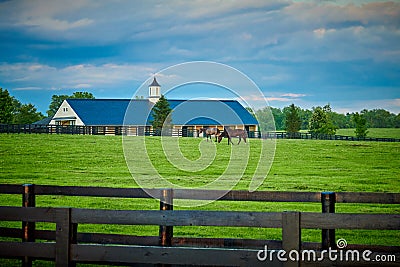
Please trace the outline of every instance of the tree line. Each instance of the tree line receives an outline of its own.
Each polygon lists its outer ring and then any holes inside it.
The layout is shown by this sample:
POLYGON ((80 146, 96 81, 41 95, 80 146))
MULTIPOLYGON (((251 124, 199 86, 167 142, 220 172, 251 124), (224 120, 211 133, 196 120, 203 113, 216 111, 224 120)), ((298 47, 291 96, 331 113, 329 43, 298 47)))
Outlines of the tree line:
POLYGON ((18 100, 14 97, 10 95, 7 89, 0 88, 0 124, 30 124, 41 120, 47 117, 52 117, 57 111, 62 102, 66 99, 71 98, 75 98, 94 99, 93 93, 83 92, 75 92, 71 95, 53 95, 47 112, 47 116, 43 115, 42 113, 37 111, 36 107, 32 103, 23 104, 18 100))
MULTIPOLYGON (((308 130, 312 132, 333 134, 338 129, 359 127, 358 131, 365 132, 367 128, 400 128, 400 113, 397 115, 383 109, 363 110, 359 112, 342 114, 332 111, 329 104, 322 107, 314 107, 310 110, 301 108, 293 104, 283 108, 265 107, 254 112, 250 110, 257 118, 259 122, 261 131, 285 130, 289 132, 296 132, 300 130, 308 130)), ((33 123, 47 117, 52 117, 56 112, 63 101, 69 98, 75 98, 94 99, 93 94, 88 92, 75 92, 71 95, 54 95, 52 96, 46 116, 37 111, 36 107, 32 103, 23 104, 9 93, 6 89, 0 88, 0 124, 28 124, 33 123)), ((159 106, 162 111, 165 107, 159 106)), ((161 101, 161 104, 166 101, 161 101)))
POLYGON ((45 117, 42 113, 37 111, 36 107, 32 103, 23 104, 13 96, 10 96, 9 92, 0 88, 0 124, 28 124, 42 119, 45 117))
POLYGON ((275 122, 275 129, 290 132, 296 132, 300 130, 308 130, 311 132, 330 134, 335 134, 337 129, 352 128, 356 128, 356 131, 365 132, 367 128, 400 128, 400 113, 397 115, 383 109, 364 110, 357 112, 342 114, 332 111, 330 105, 328 104, 323 107, 318 106, 311 109, 303 109, 293 104, 282 109, 271 107, 267 107, 257 110, 255 113, 259 122, 261 131, 271 131, 274 127, 275 122))

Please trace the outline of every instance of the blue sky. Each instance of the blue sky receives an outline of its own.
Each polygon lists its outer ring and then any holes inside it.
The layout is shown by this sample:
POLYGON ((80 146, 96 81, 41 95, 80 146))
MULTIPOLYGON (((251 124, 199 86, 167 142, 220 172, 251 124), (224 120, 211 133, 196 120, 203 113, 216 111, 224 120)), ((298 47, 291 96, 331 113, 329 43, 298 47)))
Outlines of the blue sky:
MULTIPOLYGON (((193 61, 210 61, 225 64, 237 69, 255 82, 270 105, 281 108, 293 103, 304 108, 330 103, 335 111, 345 113, 364 109, 383 108, 397 114, 400 110, 400 2, 370 1, 331 1, 327 0, 303 1, 199 1, 130 1, 110 0, 106 1, 84 0, 68 1, 38 0, 0 1, 0 87, 8 90, 23 103, 33 103, 43 114, 47 109, 53 94, 71 94, 76 91, 90 91, 98 98, 131 98, 137 89, 156 73, 172 65, 193 61)), ((186 91, 181 89, 170 95, 176 98, 200 97, 191 89, 186 91)), ((216 94, 204 89, 202 97, 224 97, 223 93, 216 94)), ((266 102, 260 101, 260 108, 266 102)))

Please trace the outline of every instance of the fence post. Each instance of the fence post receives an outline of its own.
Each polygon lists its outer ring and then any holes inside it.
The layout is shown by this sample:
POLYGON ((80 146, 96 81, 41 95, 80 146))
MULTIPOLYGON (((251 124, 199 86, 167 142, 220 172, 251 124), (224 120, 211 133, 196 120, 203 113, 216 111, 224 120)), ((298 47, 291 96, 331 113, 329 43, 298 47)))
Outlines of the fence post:
MULTIPOLYGON (((287 253, 284 255, 297 255, 294 253, 289 253, 292 251, 297 251, 298 256, 301 250, 301 229, 300 220, 301 212, 295 212, 289 211, 291 212, 282 212, 282 249, 287 253)), ((296 261, 292 261, 289 257, 288 261, 284 262, 283 266, 287 267, 296 266, 300 266, 300 262, 301 258, 296 261)))
MULTIPOLYGON (((159 232, 159 245, 162 246, 171 246, 172 244, 173 230, 173 226, 168 226, 160 225, 159 232)), ((160 203, 160 210, 164 211, 169 210, 173 210, 173 189, 163 189, 161 190, 160 203)))
POLYGON ((71 244, 77 244, 78 226, 78 224, 76 223, 71 223, 71 209, 69 209, 70 211, 69 215, 70 221, 70 236, 69 243, 70 241, 69 248, 69 257, 70 261, 69 263, 69 267, 75 267, 77 263, 72 261, 71 248, 71 244))
POLYGON ((56 212, 56 245, 55 266, 73 266, 76 264, 71 261, 71 244, 76 238, 76 232, 77 227, 71 223, 71 208, 59 208, 56 212))
MULTIPOLYGON (((35 207, 35 200, 34 185, 32 184, 23 184, 22 206, 23 207, 35 207)), ((25 242, 34 242, 35 240, 35 222, 27 222, 23 221, 22 224, 22 241, 25 242)), ((32 266, 32 259, 28 257, 23 257, 22 262, 22 266, 32 266)))
MULTIPOLYGON (((322 192, 321 195, 322 213, 335 213, 336 194, 333 192, 322 192)), ((336 247, 335 236, 335 229, 322 229, 322 249, 328 249, 329 247, 334 248, 336 247)))

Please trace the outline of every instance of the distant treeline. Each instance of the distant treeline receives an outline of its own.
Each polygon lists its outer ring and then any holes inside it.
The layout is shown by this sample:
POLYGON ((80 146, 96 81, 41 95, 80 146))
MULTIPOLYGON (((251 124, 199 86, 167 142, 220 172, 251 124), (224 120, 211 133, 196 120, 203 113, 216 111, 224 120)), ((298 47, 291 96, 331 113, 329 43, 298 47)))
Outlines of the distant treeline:
MULTIPOLYGON (((400 128, 400 113, 396 115, 384 109, 377 109, 369 110, 365 109, 358 113, 366 119, 368 128, 400 128)), ((261 131, 267 131, 271 129, 271 122, 268 110, 270 108, 271 111, 274 118, 276 130, 285 130, 286 115, 289 111, 289 106, 282 109, 278 108, 270 107, 258 110, 255 112, 260 123, 261 131)), ((341 114, 334 111, 330 112, 330 117, 337 129, 352 128, 356 127, 353 117, 354 113, 341 114)), ((303 109, 299 108, 298 111, 301 122, 301 130, 309 130, 309 123, 313 113, 313 110, 303 109)))

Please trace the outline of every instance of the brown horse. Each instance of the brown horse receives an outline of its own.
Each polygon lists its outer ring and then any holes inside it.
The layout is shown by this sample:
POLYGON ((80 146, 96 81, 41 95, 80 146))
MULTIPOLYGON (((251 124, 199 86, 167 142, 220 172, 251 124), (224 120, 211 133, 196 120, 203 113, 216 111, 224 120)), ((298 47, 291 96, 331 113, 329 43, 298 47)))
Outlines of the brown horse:
POLYGON ((247 140, 247 132, 246 130, 238 129, 230 129, 226 128, 218 137, 218 143, 220 143, 223 137, 229 138, 228 139, 228 146, 231 142, 233 145, 231 138, 234 137, 238 137, 239 139, 238 144, 240 143, 242 138, 243 138, 244 142, 247 143, 246 138, 247 140))
POLYGON ((215 135, 215 142, 217 142, 217 137, 220 133, 220 130, 218 128, 214 127, 209 127, 207 128, 200 128, 199 133, 199 134, 203 132, 205 133, 207 138, 207 143, 209 137, 211 141, 211 136, 214 135, 215 135))

